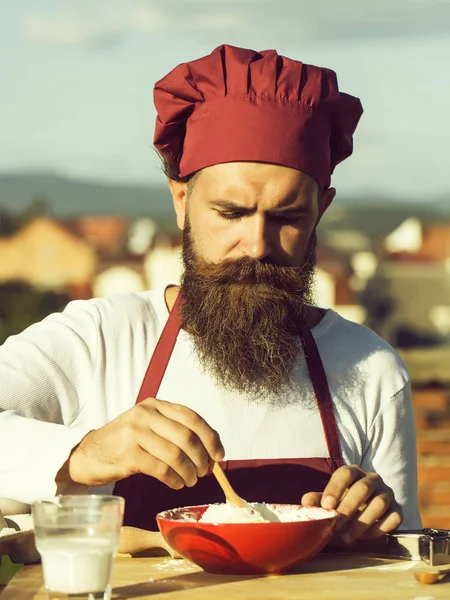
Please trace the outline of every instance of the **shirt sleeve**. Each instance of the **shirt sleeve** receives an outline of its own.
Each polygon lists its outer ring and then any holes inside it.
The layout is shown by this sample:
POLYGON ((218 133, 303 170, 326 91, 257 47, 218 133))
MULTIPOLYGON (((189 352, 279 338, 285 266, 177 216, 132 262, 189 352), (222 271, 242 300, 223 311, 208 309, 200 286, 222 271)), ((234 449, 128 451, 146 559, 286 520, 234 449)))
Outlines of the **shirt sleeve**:
POLYGON ((368 437, 367 449, 363 456, 361 466, 365 471, 378 473, 387 485, 393 489, 396 499, 403 511, 403 521, 399 529, 418 529, 422 527, 418 501, 417 461, 416 434, 410 384, 408 382, 379 412, 371 426, 368 437))
POLYGON ((68 486, 56 489, 55 476, 73 448, 92 428, 85 421, 82 427, 77 425, 77 417, 90 396, 96 365, 99 335, 98 318, 95 305, 87 301, 76 301, 70 303, 63 312, 51 315, 39 323, 32 325, 19 335, 11 336, 0 348, 0 496, 28 503, 39 497, 50 496, 63 491, 71 491, 68 486))

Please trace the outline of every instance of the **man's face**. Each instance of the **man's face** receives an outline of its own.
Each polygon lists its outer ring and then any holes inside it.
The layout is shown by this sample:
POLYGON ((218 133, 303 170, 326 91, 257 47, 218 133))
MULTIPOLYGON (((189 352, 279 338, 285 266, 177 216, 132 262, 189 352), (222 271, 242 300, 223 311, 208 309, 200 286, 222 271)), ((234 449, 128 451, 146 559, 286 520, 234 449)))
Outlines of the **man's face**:
POLYGON ((227 387, 261 400, 275 394, 276 402, 280 402, 280 391, 291 387, 293 370, 298 363, 300 334, 307 322, 315 260, 315 228, 325 205, 315 183, 306 175, 286 168, 260 164, 237 163, 208 168, 198 176, 189 190, 181 184, 171 184, 179 225, 183 230, 183 259, 185 269, 181 284, 181 325, 191 334, 200 364, 217 380, 227 387))
POLYGON ((247 257, 260 261, 287 266, 301 266, 312 234, 324 211, 334 196, 334 189, 321 194, 316 182, 309 175, 290 168, 271 164, 239 162, 215 165, 204 169, 196 178, 189 193, 184 184, 171 183, 179 227, 183 230, 188 212, 191 232, 197 254, 205 260, 216 263, 229 259, 247 257))

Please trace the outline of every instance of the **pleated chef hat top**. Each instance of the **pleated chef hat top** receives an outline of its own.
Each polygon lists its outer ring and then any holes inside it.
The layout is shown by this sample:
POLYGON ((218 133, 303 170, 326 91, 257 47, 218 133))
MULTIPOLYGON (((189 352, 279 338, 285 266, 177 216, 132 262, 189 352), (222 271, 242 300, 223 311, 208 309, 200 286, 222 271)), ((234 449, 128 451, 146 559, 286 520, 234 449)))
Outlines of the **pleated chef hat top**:
POLYGON ((255 51, 222 44, 206 57, 179 65, 157 83, 154 89, 154 99, 157 115, 154 142, 156 148, 162 157, 179 165, 179 177, 185 177, 203 168, 221 163, 240 161, 273 163, 297 169, 311 175, 323 189, 328 188, 335 166, 351 155, 353 148, 353 134, 363 111, 359 99, 339 91, 335 72, 281 56, 275 50, 255 51))

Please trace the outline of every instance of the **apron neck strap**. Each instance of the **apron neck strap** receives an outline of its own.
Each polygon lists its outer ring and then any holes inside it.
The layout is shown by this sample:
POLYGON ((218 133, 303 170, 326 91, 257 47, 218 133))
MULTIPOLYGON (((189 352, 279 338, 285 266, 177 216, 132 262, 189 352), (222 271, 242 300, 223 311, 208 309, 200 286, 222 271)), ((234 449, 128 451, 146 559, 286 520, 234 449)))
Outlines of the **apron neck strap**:
POLYGON ((160 386, 174 348, 181 325, 180 315, 179 311, 181 302, 181 294, 178 294, 163 330, 154 351, 143 380, 136 402, 136 404, 148 398, 156 398, 160 386))
POLYGON ((326 375, 317 345, 309 328, 302 331, 301 338, 309 374, 313 387, 316 399, 319 409, 330 458, 334 459, 343 464, 342 453, 337 424, 331 395, 326 375))

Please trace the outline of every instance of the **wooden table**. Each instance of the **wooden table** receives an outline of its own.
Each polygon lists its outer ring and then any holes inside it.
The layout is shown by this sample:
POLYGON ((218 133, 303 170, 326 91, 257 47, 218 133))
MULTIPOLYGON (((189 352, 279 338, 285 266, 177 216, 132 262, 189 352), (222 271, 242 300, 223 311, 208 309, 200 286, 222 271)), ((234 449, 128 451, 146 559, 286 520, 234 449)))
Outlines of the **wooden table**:
MULTIPOLYGON (((355 599, 374 600, 450 600, 450 578, 434 585, 423 585, 416 582, 412 573, 415 563, 407 561, 397 561, 351 556, 329 556, 323 555, 299 567, 295 574, 265 577, 235 577, 206 574, 193 564, 183 560, 174 560, 167 557, 151 558, 116 558, 114 574, 113 600, 123 600, 137 598, 141 600, 207 600, 287 600, 351 600, 355 599)), ((1 594, 1 600, 46 600, 45 592, 42 586, 42 571, 40 565, 23 566, 1 594)))

